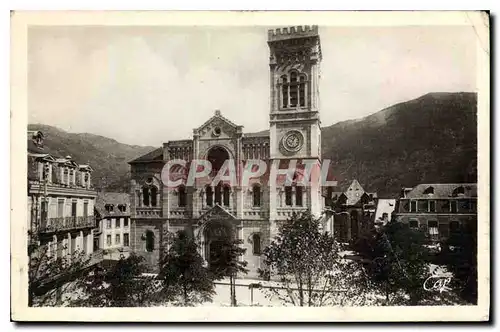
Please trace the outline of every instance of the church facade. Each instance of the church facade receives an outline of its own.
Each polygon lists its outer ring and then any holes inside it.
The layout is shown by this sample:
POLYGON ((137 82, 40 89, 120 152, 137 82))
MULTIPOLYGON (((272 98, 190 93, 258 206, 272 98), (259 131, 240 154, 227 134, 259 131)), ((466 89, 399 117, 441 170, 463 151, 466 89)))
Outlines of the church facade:
MULTIPOLYGON (((242 184, 243 171, 251 160, 262 160, 267 166, 274 163, 288 165, 295 160, 321 167, 321 138, 319 96, 320 64, 322 58, 318 26, 307 26, 277 29, 268 31, 268 42, 270 53, 270 112, 269 131, 262 134, 246 134, 241 126, 224 117, 220 111, 215 111, 213 116, 194 130, 192 139, 169 141, 159 148, 130 162, 131 170, 130 202, 131 206, 131 250, 145 257, 154 271, 159 267, 160 256, 165 246, 166 234, 183 229, 190 229, 200 244, 200 253, 208 264, 216 259, 222 237, 229 236, 241 240, 246 251, 243 259, 248 262, 248 277, 256 277, 262 265, 262 251, 276 233, 279 222, 285 221, 295 212, 309 211, 318 217, 323 212, 324 203, 320 181, 313 177, 308 185, 301 185, 294 174, 290 183, 270 180, 269 176, 254 177, 242 184), (196 160, 208 160, 212 167, 207 176, 188 184, 182 176, 179 185, 171 186, 164 183, 165 166, 172 160, 183 160, 188 167, 196 160), (238 182, 221 181, 217 183, 205 181, 214 179, 228 160, 237 166, 228 172, 234 172, 238 182)), ((325 226, 333 229, 333 225, 325 226)))

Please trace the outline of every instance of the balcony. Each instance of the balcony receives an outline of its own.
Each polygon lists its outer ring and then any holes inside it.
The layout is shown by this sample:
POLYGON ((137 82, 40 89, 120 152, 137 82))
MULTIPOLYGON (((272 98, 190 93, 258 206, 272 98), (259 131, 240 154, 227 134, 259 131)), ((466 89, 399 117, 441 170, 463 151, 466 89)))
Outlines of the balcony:
POLYGON ((84 217, 83 215, 79 217, 65 217, 49 218, 45 224, 43 222, 39 230, 42 233, 47 233, 65 231, 77 229, 88 228, 95 228, 95 220, 94 216, 90 216, 84 217))

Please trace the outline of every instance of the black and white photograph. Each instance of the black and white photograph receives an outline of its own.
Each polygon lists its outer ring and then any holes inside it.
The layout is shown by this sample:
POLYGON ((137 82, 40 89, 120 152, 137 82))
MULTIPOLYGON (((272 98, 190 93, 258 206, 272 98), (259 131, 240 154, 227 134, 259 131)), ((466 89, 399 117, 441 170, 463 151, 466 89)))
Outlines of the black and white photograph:
POLYGON ((18 12, 12 12, 11 215, 11 265, 12 319, 18 321, 165 321, 226 320, 413 321, 484 321, 489 319, 490 293, 489 101, 490 19, 488 12, 245 12, 127 12, 18 12))

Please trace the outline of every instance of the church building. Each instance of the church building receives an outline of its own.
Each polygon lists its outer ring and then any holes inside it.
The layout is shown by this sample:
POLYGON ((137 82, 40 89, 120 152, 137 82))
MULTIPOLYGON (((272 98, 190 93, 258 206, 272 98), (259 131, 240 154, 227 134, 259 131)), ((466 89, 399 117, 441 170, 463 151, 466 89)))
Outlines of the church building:
MULTIPOLYGON (((193 130, 192 139, 169 141, 159 148, 130 162, 131 168, 131 185, 130 193, 131 215, 130 244, 131 250, 145 257, 152 268, 152 272, 157 271, 167 232, 190 228, 200 245, 200 253, 208 264, 217 259, 222 237, 229 236, 241 240, 246 251, 243 259, 248 262, 248 277, 256 277, 262 265, 262 251, 276 233, 278 223, 286 220, 294 213, 308 210, 319 217, 325 208, 320 180, 311 180, 310 185, 300 185, 295 176, 290 183, 281 184, 275 181, 266 181, 265 177, 252 178, 247 185, 231 185, 222 181, 215 185, 197 180, 192 184, 182 184, 175 187, 164 185, 161 172, 170 160, 184 160, 188 164, 195 160, 209 160, 213 168, 208 177, 213 178, 227 160, 232 160, 237 165, 244 165, 247 160, 264 160, 268 165, 276 161, 287 163, 293 160, 300 160, 321 166, 321 138, 319 96, 320 64, 322 58, 318 26, 300 26, 272 30, 268 32, 270 83, 270 110, 269 131, 263 134, 245 134, 242 124, 235 124, 218 111, 209 119, 193 130)), ((238 180, 243 175, 239 166, 234 169, 238 180)), ((324 226, 333 230, 333 224, 324 226)))

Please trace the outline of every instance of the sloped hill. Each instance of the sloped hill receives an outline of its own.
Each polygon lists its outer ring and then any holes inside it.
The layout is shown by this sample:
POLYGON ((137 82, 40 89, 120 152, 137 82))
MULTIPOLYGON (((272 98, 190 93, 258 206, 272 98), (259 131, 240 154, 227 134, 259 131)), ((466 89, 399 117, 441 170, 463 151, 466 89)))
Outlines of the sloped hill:
POLYGON ((477 97, 475 93, 430 93, 414 100, 398 104, 359 120, 341 122, 322 129, 322 141, 323 157, 330 159, 336 176, 341 185, 345 185, 355 178, 362 184, 365 190, 378 191, 379 195, 388 196, 398 195, 402 186, 410 187, 420 183, 445 182, 477 182, 477 97))

